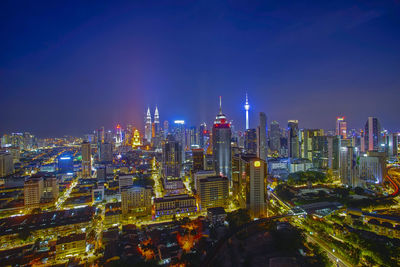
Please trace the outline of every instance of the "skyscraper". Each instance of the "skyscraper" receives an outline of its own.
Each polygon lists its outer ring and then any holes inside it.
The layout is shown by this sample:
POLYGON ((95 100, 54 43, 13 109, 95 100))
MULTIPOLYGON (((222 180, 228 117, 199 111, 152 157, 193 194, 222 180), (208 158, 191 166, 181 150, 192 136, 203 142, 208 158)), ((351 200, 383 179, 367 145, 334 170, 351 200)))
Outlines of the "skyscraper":
POLYGON ((319 137, 324 135, 324 130, 322 129, 304 129, 302 130, 301 131, 301 153, 300 153, 302 158, 306 158, 310 160, 311 162, 313 159, 313 152, 316 145, 317 139, 314 137, 319 137))
POLYGON ((355 150, 353 146, 345 146, 340 148, 340 178, 342 183, 347 185, 353 187, 359 186, 359 179, 357 167, 356 162, 356 155, 355 150))
POLYGON ((146 141, 150 143, 152 138, 152 122, 151 117, 150 108, 148 108, 145 120, 145 137, 146 141))
POLYGON ((289 120, 288 123, 288 157, 291 158, 299 158, 300 154, 299 153, 299 138, 298 121, 296 120, 289 120))
POLYGON ((338 135, 342 137, 343 138, 347 138, 347 122, 345 121, 345 117, 337 117, 336 120, 336 135, 338 135))
POLYGON ((265 113, 261 112, 260 111, 259 118, 260 120, 259 125, 257 129, 257 156, 262 159, 265 160, 266 160, 267 147, 267 142, 266 138, 267 132, 267 118, 265 113))
POLYGON ((193 162, 192 169, 193 173, 195 173, 199 171, 204 170, 204 149, 202 148, 198 148, 200 149, 192 149, 192 156, 193 162))
POLYGON ((91 177, 91 147, 90 143, 86 142, 83 142, 81 146, 82 162, 82 176, 83 178, 87 178, 91 177))
POLYGON ((102 143, 100 147, 100 156, 99 161, 105 163, 111 163, 113 160, 113 151, 112 144, 110 143, 102 143))
POLYGON ((13 158, 11 154, 10 153, 6 153, 0 152, 0 177, 4 177, 13 173, 14 171, 14 167, 13 158))
POLYGON ((366 150, 371 151, 377 151, 381 149, 382 140, 381 131, 381 126, 377 118, 373 117, 368 117, 368 119, 365 125, 364 140, 366 150))
POLYGON ((252 154, 256 155, 258 153, 257 146, 257 130, 255 129, 247 129, 245 133, 245 152, 248 154, 252 154))
POLYGON ((226 116, 222 113, 222 109, 221 96, 220 101, 219 113, 216 117, 212 130, 213 150, 214 163, 215 169, 217 173, 222 175, 228 177, 229 181, 231 181, 231 132, 230 125, 227 120, 226 116))
POLYGON ((233 158, 235 166, 234 169, 235 174, 234 189, 233 195, 237 200, 241 208, 250 210, 250 215, 254 218, 258 218, 263 217, 266 213, 266 191, 265 191, 267 179, 267 163, 254 155, 240 154, 242 155, 235 155, 233 158))
POLYGON ((250 106, 248 102, 248 96, 246 92, 246 99, 244 107, 246 112, 246 130, 249 129, 249 116, 248 112, 250 108, 250 106))
POLYGON ((198 142, 200 147, 204 149, 207 141, 207 135, 208 135, 206 123, 205 122, 201 124, 200 124, 199 128, 199 132, 198 134, 199 138, 198 142))
POLYGON ((270 149, 273 151, 279 151, 281 146, 280 141, 281 137, 281 133, 279 123, 276 121, 272 121, 271 123, 269 135, 270 145, 270 149))
POLYGON ((163 169, 165 177, 171 176, 174 177, 180 177, 180 172, 182 161, 182 148, 179 142, 178 143, 172 135, 168 135, 166 140, 163 143, 162 155, 163 165, 163 169))

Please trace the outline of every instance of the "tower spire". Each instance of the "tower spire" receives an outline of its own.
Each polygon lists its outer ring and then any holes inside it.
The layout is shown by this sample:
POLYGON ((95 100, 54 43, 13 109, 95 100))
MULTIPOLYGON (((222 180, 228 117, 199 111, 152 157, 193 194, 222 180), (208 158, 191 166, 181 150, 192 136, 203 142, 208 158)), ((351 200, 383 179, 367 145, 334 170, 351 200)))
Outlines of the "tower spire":
POLYGON ((219 96, 219 113, 221 116, 222 112, 222 98, 223 97, 219 96))

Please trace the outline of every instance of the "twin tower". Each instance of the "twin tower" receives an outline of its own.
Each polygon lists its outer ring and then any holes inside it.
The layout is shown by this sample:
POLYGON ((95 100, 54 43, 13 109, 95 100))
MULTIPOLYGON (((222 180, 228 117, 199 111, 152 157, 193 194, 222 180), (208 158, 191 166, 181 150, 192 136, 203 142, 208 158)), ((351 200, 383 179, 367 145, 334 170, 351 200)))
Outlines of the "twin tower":
POLYGON ((147 109, 147 113, 145 119, 145 138, 150 144, 152 137, 153 137, 159 132, 160 128, 159 114, 157 106, 156 106, 154 114, 154 124, 152 121, 151 115, 150 108, 147 109))

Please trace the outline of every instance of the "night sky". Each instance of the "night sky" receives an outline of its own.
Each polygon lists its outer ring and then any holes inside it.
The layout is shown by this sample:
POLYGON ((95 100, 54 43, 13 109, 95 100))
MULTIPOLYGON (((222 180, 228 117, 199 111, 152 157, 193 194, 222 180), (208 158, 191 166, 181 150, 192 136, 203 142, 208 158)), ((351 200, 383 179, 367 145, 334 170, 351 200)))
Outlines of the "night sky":
POLYGON ((218 111, 218 95, 222 96, 224 113, 233 121, 237 129, 244 129, 244 98, 247 91, 252 108, 251 127, 256 127, 256 113, 263 110, 270 120, 277 120, 285 126, 288 119, 298 119, 301 128, 334 128, 336 116, 346 115, 349 128, 362 128, 369 115, 380 118, 382 126, 390 130, 400 130, 400 1, 271 1, 267 3, 255 1, 162 1, 123 1, 2 1, 0 3, 0 106, 0 134, 18 131, 28 131, 39 136, 81 135, 101 126, 110 128, 119 123, 142 127, 145 110, 150 105, 153 114, 155 105, 159 106, 161 120, 185 119, 190 127, 204 121, 211 123, 218 111))

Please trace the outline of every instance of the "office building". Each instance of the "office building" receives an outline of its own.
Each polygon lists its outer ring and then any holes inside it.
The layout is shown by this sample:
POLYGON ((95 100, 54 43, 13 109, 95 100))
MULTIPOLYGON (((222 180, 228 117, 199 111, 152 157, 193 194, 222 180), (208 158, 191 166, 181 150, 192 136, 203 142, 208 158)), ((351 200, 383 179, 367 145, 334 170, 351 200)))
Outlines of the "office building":
POLYGON ((43 196, 44 192, 44 187, 43 178, 41 177, 33 177, 24 182, 24 204, 25 208, 35 208, 40 207, 41 200, 43 196))
POLYGON ((121 193, 124 189, 133 185, 133 175, 119 175, 119 190, 121 193))
POLYGON ((314 137, 320 137, 324 135, 324 131, 321 129, 305 129, 301 130, 301 158, 305 158, 310 160, 311 162, 313 159, 313 147, 315 147, 313 143, 317 141, 314 137))
POLYGON ((72 173, 74 172, 73 159, 72 155, 68 154, 64 154, 59 157, 58 158, 58 163, 57 165, 58 173, 64 174, 67 173, 72 173))
POLYGON ((9 153, 0 152, 0 177, 4 177, 10 175, 14 172, 14 169, 13 156, 9 153))
POLYGON ((113 153, 112 144, 110 143, 102 143, 100 146, 100 156, 99 161, 103 163, 111 163, 113 160, 113 153))
POLYGON ((359 180, 358 171, 356 163, 356 152, 354 147, 352 146, 342 146, 340 149, 340 178, 342 183, 351 187, 355 187, 360 185, 359 180))
POLYGON ((182 148, 180 143, 175 140, 174 136, 170 135, 168 135, 166 140, 163 143, 162 148, 163 146, 162 153, 162 161, 164 176, 180 177, 180 174, 182 162, 182 148))
POLYGON ((373 117, 368 117, 368 119, 365 125, 364 138, 365 147, 365 151, 377 151, 381 150, 382 139, 381 132, 381 126, 377 118, 373 117))
POLYGON ((260 121, 257 130, 257 156, 262 159, 266 161, 267 153, 267 118, 265 113, 261 112, 260 111, 259 118, 260 121))
POLYGON ((288 157, 291 158, 299 158, 300 154, 299 137, 298 120, 289 120, 288 123, 287 137, 288 145, 288 157))
POLYGON ((198 185, 199 190, 197 193, 199 197, 200 202, 199 204, 200 210, 204 210, 209 208, 220 207, 227 208, 229 204, 229 182, 227 177, 217 176, 211 176, 199 180, 199 187, 198 185))
POLYGON ((143 187, 133 186, 126 189, 121 192, 121 203, 122 213, 125 215, 130 214, 128 215, 142 216, 151 214, 152 206, 152 189, 149 187, 143 187))
POLYGON ((199 171, 194 174, 194 186, 196 191, 198 192, 199 190, 199 181, 202 179, 209 177, 216 176, 216 172, 213 170, 202 170, 204 171, 199 171))
POLYGON ((196 203, 196 199, 192 196, 185 194, 179 195, 167 196, 160 198, 155 198, 154 201, 155 218, 162 218, 164 219, 171 218, 175 215, 176 217, 183 216, 189 216, 195 214, 197 211, 196 203))
POLYGON ((242 155, 235 155, 233 160, 234 162, 235 181, 233 186, 235 191, 233 195, 238 201, 241 209, 242 208, 250 210, 250 215, 254 218, 259 218, 265 216, 267 211, 266 203, 267 167, 267 163, 254 155, 240 154, 242 155), (235 177, 237 173, 239 177, 235 177))
POLYGON ((145 139, 147 143, 151 143, 152 133, 152 122, 151 117, 150 108, 148 108, 147 111, 145 119, 145 139))
POLYGON ((362 155, 359 159, 359 175, 360 179, 364 184, 369 183, 382 184, 383 180, 387 173, 386 162, 386 153, 384 152, 369 151, 362 155))
POLYGON ((248 154, 252 154, 256 155, 258 151, 257 146, 257 130, 255 129, 247 129, 245 133, 245 152, 248 154))
POLYGON ((345 117, 337 117, 336 120, 336 129, 335 133, 337 136, 341 136, 341 138, 347 138, 347 122, 345 121, 345 117))
POLYGON ((214 163, 215 169, 217 173, 227 177, 231 181, 231 132, 230 125, 226 117, 222 112, 221 96, 220 98, 220 104, 219 113, 216 117, 212 130, 213 146, 212 145, 213 151, 214 163))
POLYGON ((271 151, 280 151, 281 145, 280 138, 281 140, 281 132, 279 124, 277 121, 272 121, 270 126, 269 137, 269 147, 271 151))
POLYGON ((204 170, 204 149, 200 148, 198 149, 192 149, 192 158, 193 162, 192 167, 192 172, 195 173, 199 171, 204 170))
POLYGON ((82 162, 82 176, 83 178, 87 178, 91 177, 91 147, 90 143, 87 142, 83 142, 81 146, 82 162))

